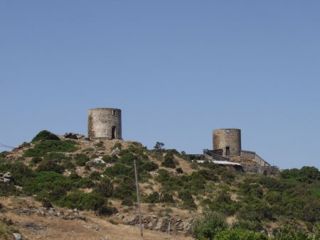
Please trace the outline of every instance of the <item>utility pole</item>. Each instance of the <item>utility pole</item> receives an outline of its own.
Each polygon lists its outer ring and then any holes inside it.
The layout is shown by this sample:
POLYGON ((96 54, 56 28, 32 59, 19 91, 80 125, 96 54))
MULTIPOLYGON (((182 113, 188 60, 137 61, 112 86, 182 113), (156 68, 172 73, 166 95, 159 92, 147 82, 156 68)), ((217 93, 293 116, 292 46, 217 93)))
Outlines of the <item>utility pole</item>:
POLYGON ((136 160, 134 158, 134 165, 135 179, 136 189, 137 199, 137 203, 139 218, 140 234, 143 239, 143 233, 142 218, 140 202, 140 196, 138 180, 138 173, 136 164, 136 160))

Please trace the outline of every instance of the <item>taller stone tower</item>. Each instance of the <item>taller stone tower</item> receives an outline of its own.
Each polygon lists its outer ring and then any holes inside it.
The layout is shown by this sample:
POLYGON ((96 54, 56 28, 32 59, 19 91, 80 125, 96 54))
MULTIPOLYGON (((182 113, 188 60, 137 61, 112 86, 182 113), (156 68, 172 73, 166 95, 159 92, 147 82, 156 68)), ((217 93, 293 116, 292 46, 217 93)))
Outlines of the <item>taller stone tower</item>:
POLYGON ((110 140, 115 139, 122 139, 122 132, 121 115, 121 111, 120 109, 110 108, 97 108, 93 109, 90 109, 88 115, 88 137, 91 139, 106 139, 110 140))
POLYGON ((235 156, 240 156, 241 154, 241 130, 239 129, 235 129, 231 128, 233 129, 220 129, 214 130, 213 135, 213 149, 216 150, 222 150, 222 154, 224 157, 235 156))

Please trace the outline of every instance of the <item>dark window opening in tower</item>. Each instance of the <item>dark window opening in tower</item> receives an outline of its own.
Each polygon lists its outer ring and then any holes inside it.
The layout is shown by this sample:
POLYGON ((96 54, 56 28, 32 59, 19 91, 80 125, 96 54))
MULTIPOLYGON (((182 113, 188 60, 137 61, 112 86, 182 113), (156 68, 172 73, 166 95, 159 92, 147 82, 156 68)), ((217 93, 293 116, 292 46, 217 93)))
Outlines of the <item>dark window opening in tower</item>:
POLYGON ((230 154, 230 147, 228 145, 226 148, 226 156, 229 156, 230 154))
POLYGON ((116 137, 116 128, 114 125, 112 128, 112 134, 111 139, 115 139, 116 137))
POLYGON ((115 110, 112 110, 112 115, 115 116, 116 114, 115 110))

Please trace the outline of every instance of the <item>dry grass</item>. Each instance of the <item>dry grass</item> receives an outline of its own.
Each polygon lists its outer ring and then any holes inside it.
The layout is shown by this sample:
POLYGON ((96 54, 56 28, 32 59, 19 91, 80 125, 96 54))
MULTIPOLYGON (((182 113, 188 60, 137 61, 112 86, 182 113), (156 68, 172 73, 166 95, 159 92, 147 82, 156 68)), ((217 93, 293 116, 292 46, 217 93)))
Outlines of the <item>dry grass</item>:
MULTIPOLYGON (((40 205, 31 198, 15 198, 0 198, 0 202, 5 206, 6 210, 5 212, 1 213, 2 217, 12 220, 14 223, 14 227, 23 235, 25 239, 34 240, 96 240, 141 240, 139 228, 134 226, 130 226, 119 224, 111 223, 110 219, 97 217, 92 212, 83 212, 82 215, 86 217, 87 221, 77 220, 65 220, 58 217, 49 216, 45 217, 34 214, 30 215, 19 215, 13 210, 15 209, 25 207, 39 207, 40 205)), ((174 236, 155 231, 144 230, 144 240, 163 240, 167 239, 186 240, 190 240, 193 238, 182 235, 174 236)), ((144 211, 148 210, 143 206, 144 211)))

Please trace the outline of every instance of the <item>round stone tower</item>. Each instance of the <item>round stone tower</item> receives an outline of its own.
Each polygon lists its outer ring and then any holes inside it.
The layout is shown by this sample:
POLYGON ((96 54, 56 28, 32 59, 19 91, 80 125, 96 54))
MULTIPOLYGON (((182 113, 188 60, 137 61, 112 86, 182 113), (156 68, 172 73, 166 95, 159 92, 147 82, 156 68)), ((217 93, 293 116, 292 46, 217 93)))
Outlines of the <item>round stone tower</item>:
POLYGON ((213 149, 216 150, 222 150, 222 154, 224 157, 233 156, 240 156, 241 152, 241 130, 239 129, 218 129, 213 131, 213 149))
POLYGON ((97 108, 93 109, 90 109, 88 115, 88 137, 91 139, 106 139, 110 140, 115 139, 122 139, 121 113, 121 109, 109 108, 97 108))

